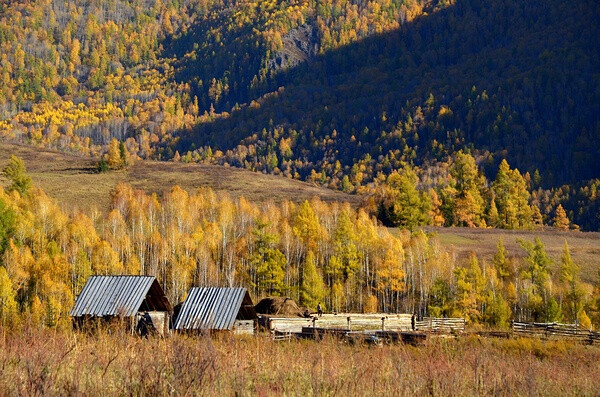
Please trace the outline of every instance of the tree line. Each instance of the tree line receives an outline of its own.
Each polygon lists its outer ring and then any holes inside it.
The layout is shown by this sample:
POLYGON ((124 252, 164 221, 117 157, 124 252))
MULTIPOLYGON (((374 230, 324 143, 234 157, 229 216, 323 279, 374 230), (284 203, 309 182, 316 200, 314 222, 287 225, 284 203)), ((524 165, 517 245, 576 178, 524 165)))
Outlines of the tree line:
POLYGON ((270 295, 290 296, 304 306, 314 309, 319 301, 331 311, 386 312, 417 312, 422 315, 463 316, 471 323, 504 328, 511 319, 545 321, 559 320, 600 326, 600 274, 594 285, 580 281, 579 266, 572 261, 567 243, 556 273, 540 239, 520 242, 526 258, 510 257, 500 239, 492 264, 473 254, 465 261, 459 259, 438 242, 435 236, 419 230, 394 230, 382 226, 364 210, 351 208, 348 204, 323 202, 317 199, 297 204, 292 202, 256 204, 242 198, 237 199, 205 189, 190 193, 175 187, 161 195, 149 194, 122 183, 113 190, 111 210, 107 213, 66 213, 40 189, 32 186, 21 159, 13 157, 3 172, 8 187, 0 191, 0 320, 6 325, 30 324, 51 327, 68 325, 68 311, 91 274, 148 274, 156 276, 173 304, 182 301, 190 286, 245 286, 255 298, 270 295))

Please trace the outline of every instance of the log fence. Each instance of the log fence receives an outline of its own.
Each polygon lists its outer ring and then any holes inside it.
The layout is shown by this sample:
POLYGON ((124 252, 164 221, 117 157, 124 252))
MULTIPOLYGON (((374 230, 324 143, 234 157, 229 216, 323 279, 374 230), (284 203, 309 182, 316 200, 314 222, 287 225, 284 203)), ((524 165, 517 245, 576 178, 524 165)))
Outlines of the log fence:
POLYGON ((591 344, 600 342, 600 332, 596 332, 591 330, 587 330, 582 328, 576 324, 546 323, 536 323, 512 322, 512 328, 513 336, 536 337, 547 339, 564 339, 578 341, 591 344))

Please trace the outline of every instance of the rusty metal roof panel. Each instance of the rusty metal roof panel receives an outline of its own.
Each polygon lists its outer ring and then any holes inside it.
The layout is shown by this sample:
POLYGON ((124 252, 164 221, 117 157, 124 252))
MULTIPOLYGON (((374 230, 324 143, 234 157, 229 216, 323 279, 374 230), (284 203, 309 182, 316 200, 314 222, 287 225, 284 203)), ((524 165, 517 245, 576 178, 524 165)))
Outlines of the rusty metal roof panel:
POLYGON ((70 315, 75 317, 86 316, 122 316, 126 317, 133 316, 139 309, 152 285, 156 278, 152 276, 92 276, 87 282, 77 299, 74 306, 70 312, 70 315))
POLYGON ((174 328, 177 330, 197 330, 201 329, 220 330, 230 330, 235 321, 247 291, 245 288, 196 287, 198 288, 192 288, 183 304, 175 322, 174 328))

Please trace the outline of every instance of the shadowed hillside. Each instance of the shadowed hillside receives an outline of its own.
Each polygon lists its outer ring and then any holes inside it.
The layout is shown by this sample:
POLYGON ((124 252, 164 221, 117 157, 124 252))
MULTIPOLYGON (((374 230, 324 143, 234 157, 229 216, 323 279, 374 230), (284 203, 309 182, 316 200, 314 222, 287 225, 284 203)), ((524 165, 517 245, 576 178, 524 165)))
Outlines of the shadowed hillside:
POLYGON ((334 176, 336 159, 340 161, 343 173, 350 174, 353 166, 359 162, 367 167, 365 181, 375 177, 377 171, 390 172, 402 159, 420 164, 429 159, 441 159, 464 147, 492 152, 483 166, 489 175, 503 157, 523 171, 539 170, 546 187, 600 176, 599 155, 600 80, 596 72, 598 63, 598 4, 592 1, 500 1, 460 0, 447 8, 419 18, 396 31, 368 38, 325 54, 275 77, 269 89, 282 88, 228 117, 200 124, 193 132, 183 134, 177 147, 181 153, 204 146, 233 152, 218 161, 271 171, 276 167, 307 179, 313 170, 334 176), (281 140, 287 141, 288 151, 281 150, 281 140))

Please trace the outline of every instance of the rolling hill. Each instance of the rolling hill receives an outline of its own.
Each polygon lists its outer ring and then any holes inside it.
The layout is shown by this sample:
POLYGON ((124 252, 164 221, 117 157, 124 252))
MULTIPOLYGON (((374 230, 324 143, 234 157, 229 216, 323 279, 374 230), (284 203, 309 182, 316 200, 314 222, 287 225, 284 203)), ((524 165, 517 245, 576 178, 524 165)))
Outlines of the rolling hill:
POLYGON ((62 208, 68 212, 77 209, 88 212, 94 208, 105 212, 110 206, 110 193, 119 182, 126 182, 149 193, 161 193, 176 185, 190 191, 204 187, 209 187, 218 192, 228 192, 233 198, 243 196, 254 202, 263 203, 270 200, 277 202, 288 200, 299 202, 316 197, 328 202, 336 201, 347 202, 357 206, 362 198, 355 195, 350 195, 291 179, 258 173, 231 167, 151 161, 138 161, 126 170, 103 173, 97 173, 97 160, 29 146, 4 143, 0 143, 0 168, 4 167, 12 154, 23 158, 35 185, 40 187, 56 200, 62 208))

